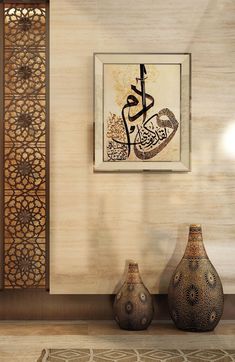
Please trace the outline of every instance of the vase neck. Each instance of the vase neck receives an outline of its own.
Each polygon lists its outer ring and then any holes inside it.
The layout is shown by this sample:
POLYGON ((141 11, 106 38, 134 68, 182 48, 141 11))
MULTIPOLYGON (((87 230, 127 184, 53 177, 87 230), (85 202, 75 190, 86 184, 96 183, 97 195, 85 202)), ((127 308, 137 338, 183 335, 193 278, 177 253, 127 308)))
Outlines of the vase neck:
POLYGON ((201 226, 197 224, 192 224, 194 225, 190 225, 189 232, 188 241, 184 255, 184 258, 188 259, 189 258, 207 258, 207 254, 204 246, 201 226))
POLYGON ((142 283, 142 280, 139 273, 138 263, 134 262, 130 262, 128 266, 128 271, 127 275, 126 282, 127 283, 133 284, 142 283))

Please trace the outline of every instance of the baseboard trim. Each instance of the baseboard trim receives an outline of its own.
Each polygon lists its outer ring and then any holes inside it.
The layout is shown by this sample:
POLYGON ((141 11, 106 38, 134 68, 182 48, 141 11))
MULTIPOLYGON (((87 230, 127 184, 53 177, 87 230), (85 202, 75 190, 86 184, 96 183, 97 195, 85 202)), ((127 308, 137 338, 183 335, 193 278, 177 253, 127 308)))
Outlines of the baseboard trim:
MULTIPOLYGON (((112 305, 114 297, 113 295, 53 295, 43 290, 5 290, 0 293, 0 320, 109 320, 113 319, 112 305)), ((170 319, 167 304, 167 294, 154 295, 154 302, 155 312, 154 319, 162 320, 166 320, 170 319)), ((235 295, 225 295, 225 302, 224 311, 222 319, 228 320, 231 319, 235 319, 235 295)))

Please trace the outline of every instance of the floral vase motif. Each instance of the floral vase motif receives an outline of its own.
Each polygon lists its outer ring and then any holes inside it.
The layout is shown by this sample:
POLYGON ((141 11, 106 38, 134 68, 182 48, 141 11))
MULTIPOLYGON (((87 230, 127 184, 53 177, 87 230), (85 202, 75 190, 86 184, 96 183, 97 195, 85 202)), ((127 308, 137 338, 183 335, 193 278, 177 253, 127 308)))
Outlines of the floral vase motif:
POLYGON ((222 284, 218 275, 214 267, 210 261, 205 250, 203 242, 201 225, 190 225, 188 243, 183 257, 176 269, 171 279, 168 291, 168 302, 170 315, 176 326, 180 329, 191 331, 210 331, 214 329, 218 323, 222 315, 224 301, 222 284))
POLYGON ((129 263, 127 276, 126 280, 121 288, 115 297, 115 299, 113 307, 115 320, 122 329, 131 330, 143 330, 147 328, 150 324, 152 320, 154 311, 153 306, 153 301, 151 296, 148 290, 143 283, 139 273, 138 264, 134 262, 129 263))

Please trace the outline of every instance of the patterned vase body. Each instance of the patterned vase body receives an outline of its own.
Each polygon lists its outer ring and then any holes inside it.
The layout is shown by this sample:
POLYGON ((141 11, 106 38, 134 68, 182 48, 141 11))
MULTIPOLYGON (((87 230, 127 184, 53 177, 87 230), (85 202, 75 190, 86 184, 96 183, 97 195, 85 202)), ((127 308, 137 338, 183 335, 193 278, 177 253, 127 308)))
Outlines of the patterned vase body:
POLYGON ((150 324, 152 320, 153 316, 153 303, 152 298, 148 290, 144 285, 141 279, 137 263, 129 263, 128 273, 126 280, 121 288, 115 297, 114 306, 113 305, 114 315, 115 319, 120 327, 120 328, 128 330, 142 330, 147 328, 150 324))
POLYGON ((192 331, 209 331, 214 329, 220 320, 223 310, 223 302, 224 302, 222 285, 219 277, 208 257, 205 250, 202 237, 201 225, 190 225, 189 236, 188 243, 183 257, 176 269, 171 279, 168 291, 168 301, 170 314, 176 326, 180 329, 192 331))

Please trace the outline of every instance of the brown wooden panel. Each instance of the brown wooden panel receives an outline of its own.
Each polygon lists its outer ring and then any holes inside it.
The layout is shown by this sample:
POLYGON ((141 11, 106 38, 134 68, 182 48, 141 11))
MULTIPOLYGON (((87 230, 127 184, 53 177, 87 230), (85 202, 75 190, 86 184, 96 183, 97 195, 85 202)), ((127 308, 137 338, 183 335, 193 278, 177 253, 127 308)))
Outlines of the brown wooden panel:
POLYGON ((4 74, 3 68, 4 64, 3 40, 4 38, 3 29, 4 23, 3 18, 4 20, 4 10, 2 4, 0 4, 0 44, 1 49, 0 54, 0 289, 4 288, 3 287, 3 281, 4 259, 4 218, 3 214, 4 206, 4 192, 3 188, 4 182, 3 162, 4 148, 4 90, 3 86, 4 78, 3 74, 4 74))
POLYGON ((49 198, 47 194, 49 160, 47 156, 49 143, 48 128, 48 119, 47 104, 49 91, 47 86, 48 76, 48 6, 44 1, 40 3, 18 2, 4 2, 2 6, 3 41, 3 79, 2 83, 3 101, 2 107, 4 115, 2 120, 3 134, 3 152, 2 156, 3 162, 3 216, 4 226, 2 230, 2 240, 4 260, 3 264, 3 287, 7 289, 16 288, 45 288, 49 286, 47 280, 49 274, 47 270, 48 252, 47 247, 49 236, 49 225, 46 218, 49 213, 49 198))
MULTIPOLYGON (((109 320, 113 319, 112 304, 114 297, 111 295, 52 295, 42 290, 33 291, 31 290, 6 290, 0 293, 0 320, 90 320, 109 320)), ((167 299, 167 295, 158 295, 154 297, 155 314, 154 318, 164 320, 170 319, 168 314, 167 299)), ((224 313, 222 319, 235 319, 235 295, 225 295, 225 302, 224 313)))

